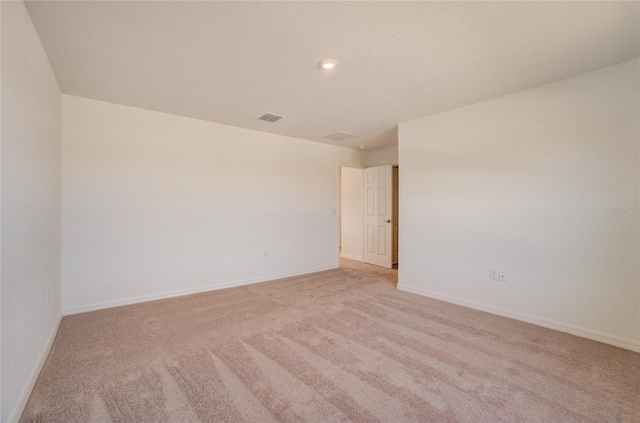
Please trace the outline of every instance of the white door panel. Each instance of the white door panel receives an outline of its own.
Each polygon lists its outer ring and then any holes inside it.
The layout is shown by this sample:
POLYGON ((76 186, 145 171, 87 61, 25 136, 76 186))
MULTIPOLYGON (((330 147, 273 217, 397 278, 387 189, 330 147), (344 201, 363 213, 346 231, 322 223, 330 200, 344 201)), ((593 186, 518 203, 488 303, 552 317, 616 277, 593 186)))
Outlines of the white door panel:
POLYGON ((393 189, 393 165, 386 165, 364 169, 364 187, 365 191, 364 204, 364 229, 365 241, 364 262, 384 267, 392 268, 393 252, 392 244, 393 238, 392 211, 393 189))

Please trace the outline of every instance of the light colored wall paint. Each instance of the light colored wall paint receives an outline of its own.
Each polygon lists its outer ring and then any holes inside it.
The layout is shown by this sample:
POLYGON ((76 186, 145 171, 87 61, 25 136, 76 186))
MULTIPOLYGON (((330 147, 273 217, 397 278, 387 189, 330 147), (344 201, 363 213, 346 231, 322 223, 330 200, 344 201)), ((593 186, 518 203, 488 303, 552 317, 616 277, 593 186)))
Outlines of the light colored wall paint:
POLYGON ((385 148, 366 152, 365 155, 365 167, 372 167, 389 164, 398 165, 398 146, 393 146, 385 148))
POLYGON ((363 238, 363 169, 343 167, 341 170, 341 256, 345 258, 357 260, 362 260, 363 238))
POLYGON ((401 160, 400 209, 402 224, 400 228, 400 288, 542 324, 633 349, 640 349, 639 220, 639 61, 635 60, 500 98, 401 124, 399 134, 399 155, 401 160), (489 267, 507 270, 508 283, 489 280, 489 267), (609 209, 621 215, 609 215, 609 209))
POLYGON ((339 166, 362 166, 362 154, 358 151, 166 114, 63 95, 62 214, 63 252, 63 309, 67 313, 264 280, 338 267, 338 238, 339 166))
POLYGON ((1 6, 2 71, 1 190, 2 213, 1 218, 1 358, 1 382, 2 400, 0 421, 17 421, 23 409, 56 333, 61 314, 60 297, 60 154, 61 132, 61 95, 49 62, 23 3, 2 1, 1 6), (47 305, 47 289, 50 293, 47 305))

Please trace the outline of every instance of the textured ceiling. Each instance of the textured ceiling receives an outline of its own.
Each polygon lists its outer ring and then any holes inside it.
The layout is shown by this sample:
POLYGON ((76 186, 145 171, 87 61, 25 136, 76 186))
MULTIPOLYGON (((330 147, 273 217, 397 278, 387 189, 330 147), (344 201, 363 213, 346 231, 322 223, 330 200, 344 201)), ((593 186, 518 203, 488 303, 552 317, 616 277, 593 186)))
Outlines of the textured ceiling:
POLYGON ((396 124, 536 86, 640 56, 639 2, 186 2, 42 2, 28 1, 27 6, 64 93, 348 147, 366 145, 369 150, 397 143, 396 124), (335 143, 321 138, 338 130, 360 136, 335 143), (334 58, 340 63, 334 71, 322 72, 315 66, 322 58, 334 58), (271 124, 257 119, 266 112, 283 115, 287 118, 271 124))

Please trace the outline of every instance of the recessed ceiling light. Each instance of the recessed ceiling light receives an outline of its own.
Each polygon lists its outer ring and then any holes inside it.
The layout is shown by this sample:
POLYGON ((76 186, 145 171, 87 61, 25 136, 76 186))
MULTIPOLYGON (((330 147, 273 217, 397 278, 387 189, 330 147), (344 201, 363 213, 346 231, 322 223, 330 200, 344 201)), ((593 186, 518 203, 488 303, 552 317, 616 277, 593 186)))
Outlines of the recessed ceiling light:
POLYGON ((329 70, 335 68, 337 64, 337 61, 333 59, 324 59, 319 62, 318 65, 319 68, 325 70, 329 70))

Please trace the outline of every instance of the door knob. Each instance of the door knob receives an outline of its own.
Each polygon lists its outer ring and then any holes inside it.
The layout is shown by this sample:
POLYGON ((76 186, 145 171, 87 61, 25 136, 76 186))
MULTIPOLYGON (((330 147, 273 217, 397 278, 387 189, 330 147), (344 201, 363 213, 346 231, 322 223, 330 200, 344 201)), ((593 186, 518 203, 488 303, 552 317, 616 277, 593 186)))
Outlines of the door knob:
POLYGON ((387 220, 384 222, 388 223, 391 223, 391 220, 387 220))

